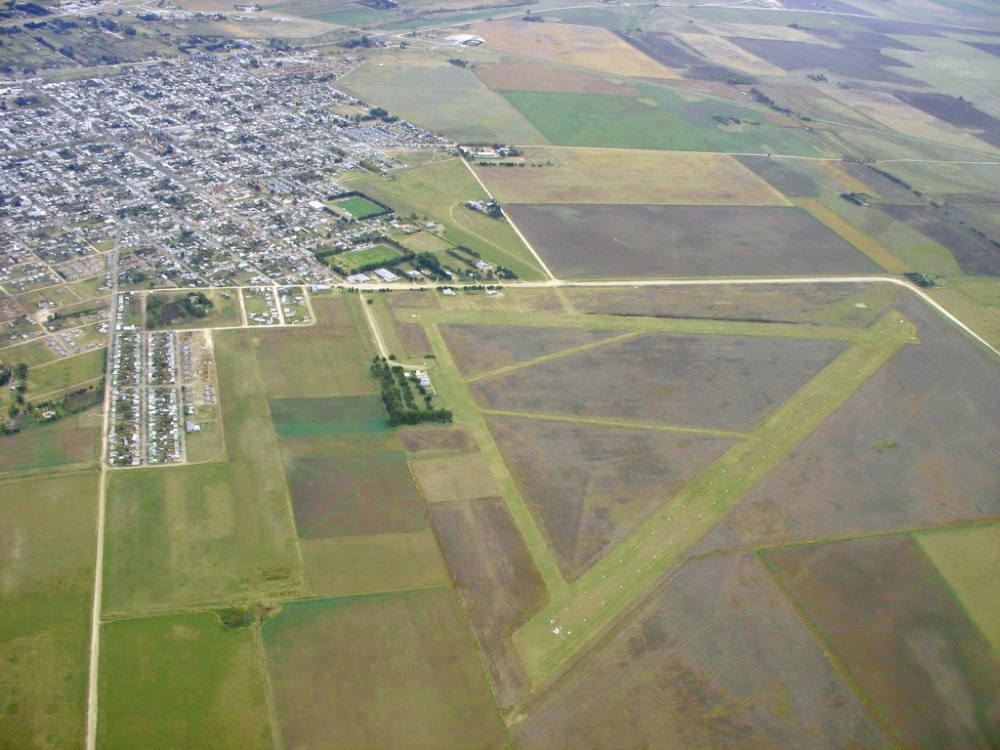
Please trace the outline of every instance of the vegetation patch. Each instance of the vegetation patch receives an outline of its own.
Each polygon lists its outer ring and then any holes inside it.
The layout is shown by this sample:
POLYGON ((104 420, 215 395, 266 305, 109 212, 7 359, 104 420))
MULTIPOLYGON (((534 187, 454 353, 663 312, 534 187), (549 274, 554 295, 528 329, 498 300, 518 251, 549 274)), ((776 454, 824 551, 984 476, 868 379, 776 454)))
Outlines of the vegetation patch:
POLYGON ((426 373, 423 378, 417 371, 407 372, 399 365, 391 365, 385 357, 375 357, 372 361, 371 370, 380 387, 383 404, 389 416, 389 423, 393 426, 404 424, 412 425, 427 422, 451 422, 453 417, 451 410, 433 407, 434 392, 426 373), (418 391, 424 404, 419 405, 414 391, 418 391))
POLYGON ((416 492, 403 454, 399 451, 374 450, 362 453, 338 452, 334 455, 297 458, 292 460, 289 470, 289 483, 299 536, 308 539, 320 539, 329 537, 410 532, 420 531, 426 528, 422 504, 416 492))
POLYGON ((346 212, 356 219, 361 220, 392 213, 392 208, 358 192, 351 192, 333 197, 333 204, 346 212))
POLYGON ((933 566, 909 537, 884 537, 774 549, 763 554, 767 564, 793 600, 815 626, 902 743, 935 746, 989 747, 1000 741, 1000 731, 995 721, 1000 684, 1000 664, 981 634, 972 625, 933 566), (843 616, 845 612, 870 612, 863 622, 843 616))
POLYGON ((359 747, 400 747, 435 750, 446 747, 503 747, 507 735, 467 628, 451 589, 441 588, 394 595, 321 600, 291 604, 264 625, 262 631, 283 738, 292 747, 320 746, 336 750, 354 750, 359 747))
POLYGON ((366 434, 380 434, 386 432, 385 416, 377 396, 346 396, 337 398, 312 398, 274 399, 268 402, 275 431, 282 438, 313 435, 366 434))
POLYGON ((416 485, 427 502, 456 502, 499 497, 499 490, 482 455, 477 452, 458 456, 426 459, 412 462, 410 466, 416 485))
POLYGON ((214 307, 214 303, 203 292, 194 291, 171 295, 159 293, 148 294, 146 298, 146 315, 147 327, 151 329, 170 327, 176 325, 181 325, 188 321, 203 319, 207 317, 214 307))

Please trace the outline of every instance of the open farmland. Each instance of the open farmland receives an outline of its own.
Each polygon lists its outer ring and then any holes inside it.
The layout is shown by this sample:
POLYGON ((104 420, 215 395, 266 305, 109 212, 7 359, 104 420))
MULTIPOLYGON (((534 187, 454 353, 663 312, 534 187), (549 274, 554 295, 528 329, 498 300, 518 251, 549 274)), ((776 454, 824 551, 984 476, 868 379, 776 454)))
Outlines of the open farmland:
POLYGON ((100 436, 100 415, 93 410, 63 418, 53 423, 30 429, 16 435, 0 435, 0 475, 28 470, 51 469, 75 466, 83 467, 93 465, 97 462, 100 436))
POLYGON ((700 428, 709 431, 747 431, 844 349, 845 342, 799 339, 649 334, 541 363, 474 383, 471 390, 486 410, 563 416, 590 419, 700 428))
POLYGON ((211 737, 211 746, 220 749, 268 750, 274 747, 266 708, 263 676, 258 666, 253 634, 250 628, 225 629, 216 614, 208 612, 112 622, 103 627, 101 702, 102 711, 99 738, 101 750, 124 750, 138 746, 152 750, 202 746, 207 737, 211 737))
POLYGON ((679 77, 677 73, 647 57, 605 29, 589 26, 577 26, 569 24, 533 24, 503 20, 478 24, 475 28, 487 41, 491 48, 498 51, 526 55, 548 61, 623 76, 639 76, 656 79, 673 79, 679 77))
POLYGON ((339 453, 331 456, 301 457, 293 459, 289 471, 289 483, 299 536, 308 539, 342 536, 410 532, 426 529, 426 521, 403 454, 399 451, 369 451, 362 453, 339 453))
POLYGON ((921 206, 893 205, 881 205, 880 209, 936 242, 942 245, 950 251, 965 274, 990 276, 1000 275, 1000 248, 985 238, 976 234, 938 210, 930 211, 921 206))
POLYGON ((558 557, 564 576, 571 581, 618 544, 657 509, 670 501, 671 497, 733 445, 733 438, 680 434, 638 429, 626 429, 579 423, 509 417, 487 417, 487 423, 523 495, 544 528, 548 545, 558 557))
POLYGON ((446 747, 504 748, 509 743, 482 667, 452 591, 443 587, 399 594, 310 601, 287 605, 263 626, 263 637, 283 739, 289 746, 355 750, 360 747, 402 747, 435 750, 446 747))
POLYGON ((414 480, 423 498, 429 503, 469 501, 499 497, 500 492, 490 473, 488 465, 479 453, 470 453, 457 456, 425 459, 411 462, 410 467, 414 480))
POLYGON ((892 743, 862 702, 842 680, 796 614, 752 555, 729 555, 692 561, 664 582, 532 706, 532 711, 511 729, 518 746, 527 750, 575 750, 584 736, 591 748, 677 747, 860 748, 892 748, 892 743))
POLYGON ((474 439, 467 429, 459 425, 449 426, 433 426, 406 427, 397 433, 403 448, 411 457, 424 457, 428 454, 449 453, 467 453, 476 451, 474 439))
POLYGON ((557 277, 579 279, 660 277, 861 274, 878 272, 878 267, 852 246, 804 212, 794 208, 769 207, 635 206, 605 205, 578 206, 535 204, 507 205, 507 210, 557 277))
POLYGON ((796 546, 766 551, 763 557, 797 606, 816 628, 900 742, 907 746, 983 748, 995 746, 1000 739, 1000 661, 970 622, 933 566, 909 537, 889 537, 852 540, 830 544, 796 546), (858 627, 854 618, 844 618, 844 612, 866 612, 872 627, 858 627))
POLYGON ((375 435, 387 432, 387 419, 378 396, 343 396, 334 398, 300 398, 271 400, 269 404, 276 434, 284 438, 314 435, 367 434, 375 435))
POLYGON ((87 674, 87 651, 95 553, 98 474, 93 471, 0 481, 0 607, 4 614, 0 624, 0 743, 5 748, 77 747, 84 728, 87 674))
POLYGON ((496 199, 503 203, 544 204, 564 203, 585 204, 762 205, 788 206, 788 200, 732 157, 722 154, 606 149, 561 148, 526 151, 525 158, 529 163, 551 161, 555 166, 532 168, 479 168, 478 173, 496 199))
POLYGON ((982 352, 920 303, 905 301, 906 314, 918 324, 921 344, 904 348, 757 487, 706 538, 696 551, 753 547, 771 543, 880 531, 889 531, 1000 516, 1000 482, 993 459, 1000 434, 1000 398, 996 361, 982 352))
POLYGON ((502 709, 508 710, 527 693, 529 687, 510 640, 512 631, 546 596, 545 587, 533 565, 531 557, 508 512, 500 500, 479 500, 471 502, 440 504, 429 507, 430 519, 453 576, 493 685, 497 701, 502 709))
POLYGON ((478 64, 475 69, 476 76, 487 86, 494 91, 514 90, 601 94, 631 96, 638 96, 638 90, 620 79, 613 79, 602 76, 524 60, 507 58, 498 63, 478 64))
POLYGON ((594 331, 566 328, 526 328, 514 326, 446 325, 440 329, 462 374, 470 377, 480 375, 496 369, 532 360, 552 354, 584 349, 606 342, 617 334, 609 331, 594 331))

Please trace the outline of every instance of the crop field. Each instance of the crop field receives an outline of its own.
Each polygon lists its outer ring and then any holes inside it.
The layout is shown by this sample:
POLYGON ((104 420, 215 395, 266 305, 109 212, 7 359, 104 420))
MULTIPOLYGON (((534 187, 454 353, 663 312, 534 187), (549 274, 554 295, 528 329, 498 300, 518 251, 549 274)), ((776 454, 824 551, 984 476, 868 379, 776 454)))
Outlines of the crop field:
POLYGON ((993 647, 994 651, 1000 653, 1000 602, 995 595, 995 582, 992 572, 997 570, 1000 565, 1000 524, 994 522, 963 527, 952 527, 928 530, 915 536, 916 541, 957 596, 969 616, 993 647))
POLYGON ((332 537, 323 539, 305 539, 300 541, 305 570, 306 581, 311 594, 318 597, 349 596, 375 592, 402 591, 450 584, 450 576, 433 533, 428 529, 417 532, 332 537))
POLYGON ((283 738, 290 747, 322 746, 326 748, 391 747, 436 750, 445 747, 503 748, 509 743, 482 667, 452 591, 442 588, 389 595, 320 600, 287 605, 261 629, 283 738))
POLYGON ((30 470, 93 466, 97 463, 101 430, 101 416, 95 409, 63 418, 54 423, 26 430, 16 435, 0 436, 0 475, 30 470))
POLYGON ((476 76, 493 91, 515 90, 638 96, 640 92, 629 84, 617 79, 611 79, 594 74, 518 59, 504 59, 498 63, 478 64, 475 69, 476 76))
POLYGON ((0 627, 0 746, 14 748, 76 746, 84 731, 87 673, 87 657, 96 541, 97 471, 0 481, 0 606, 4 614, 0 627))
MULTIPOLYGON (((377 102, 394 114, 412 121, 441 135, 463 142, 545 143, 544 139, 535 127, 500 95, 490 90, 472 73, 449 64, 443 59, 404 57, 380 54, 377 61, 367 61, 337 81, 338 86, 366 101, 377 102)), ((378 195, 365 189, 365 193, 381 201, 378 195)), ((388 201, 401 214, 397 204, 388 201)))
POLYGON ((313 435, 368 434, 375 435, 387 433, 388 423, 380 398, 376 396, 344 396, 333 398, 303 398, 270 400, 269 404, 276 434, 283 438, 313 435))
POLYGON ((751 286, 729 285, 706 287, 646 287, 621 289, 611 288, 590 289, 582 287, 565 289, 565 296, 579 313, 589 314, 688 319, 707 319, 725 321, 745 321, 864 327, 873 322, 888 303, 904 294, 899 288, 883 284, 797 285, 793 286, 756 284, 751 286))
POLYGON ((487 423, 520 490, 544 528, 547 542, 558 558, 565 578, 572 581, 618 544, 642 522, 734 444, 733 438, 675 434, 652 430, 626 429, 581 423, 507 417, 487 417, 487 423))
POLYGON ((507 206, 507 210, 556 276, 576 279, 660 277, 861 274, 878 272, 878 267, 844 240, 804 212, 794 208, 768 207, 644 206, 516 204, 507 206))
POLYGON ((529 686, 510 640, 512 631, 546 596, 545 586, 534 567, 531 557, 507 510, 500 500, 480 500, 472 502, 440 504, 429 507, 430 519, 453 576, 493 685, 497 701, 503 710, 508 710, 527 693, 529 686))
POLYGON ((754 75, 772 76, 781 74, 782 69, 724 37, 711 34, 678 34, 677 38, 699 52, 702 56, 716 64, 754 75))
POLYGON ((821 190, 820 186, 808 168, 792 161, 779 160, 762 156, 735 156, 736 160, 783 194, 792 197, 812 197, 820 195, 821 190))
POLYGON ((207 737, 213 748, 268 750, 274 747, 266 708, 264 683, 250 627, 226 630, 214 613, 195 613, 111 622, 102 628, 101 716, 98 739, 100 750, 113 750, 140 747, 152 750, 168 750, 181 747, 203 747, 207 737))
POLYGON ((656 79, 674 79, 679 77, 677 73, 647 57, 607 30, 597 27, 566 24, 533 24, 516 21, 493 21, 476 25, 476 32, 485 38, 491 49, 501 52, 525 55, 556 63, 622 76, 639 76, 656 79))
POLYGON ((417 495, 403 454, 399 451, 367 451, 355 454, 340 452, 330 456, 302 457, 293 459, 289 468, 289 483, 299 537, 309 539, 343 536, 411 532, 423 530, 426 526, 422 505, 417 495))
POLYGON ((921 206, 893 205, 881 205, 881 210, 934 241, 942 245, 950 251, 964 274, 990 276, 1000 275, 1000 249, 989 241, 967 229, 937 210, 929 211, 921 206))
POLYGON ((471 384, 476 400, 487 410, 584 418, 700 428, 710 431, 746 431, 847 347, 845 342, 801 339, 649 334, 547 361, 471 384))
POLYGON ((446 325, 440 329, 461 372, 469 377, 568 350, 584 349, 602 343, 615 336, 616 332, 563 328, 526 328, 514 326, 446 325))
MULTIPOLYGON (((642 97, 633 98, 611 95, 539 92, 535 91, 504 91, 504 95, 553 145, 604 148, 674 150, 679 151, 773 153, 799 155, 819 155, 822 145, 804 129, 772 126, 759 111, 737 104, 715 100, 685 101, 678 92, 636 83, 642 97), (749 120, 756 123, 741 130, 731 129, 714 120, 715 116, 749 120)), ((539 145, 539 141, 524 141, 528 145, 539 145)))
POLYGON ((1000 663, 982 636, 969 621, 940 576, 909 537, 885 537, 775 549, 764 552, 764 559, 802 613, 810 620, 902 744, 929 747, 990 747, 1000 741, 1000 727, 995 720, 1000 710, 1000 663), (858 627, 853 618, 844 618, 844 612, 867 612, 870 623, 882 623, 881 627, 858 627))
POLYGON ((490 473, 487 463, 479 453, 470 453, 457 456, 425 459, 411 462, 410 467, 415 482, 423 498, 429 503, 471 501, 499 497, 500 491, 490 473))
POLYGON ((546 158, 558 167, 517 168, 479 168, 478 173, 496 199, 502 203, 537 204, 567 203, 580 204, 638 204, 788 206, 788 202, 781 194, 732 157, 722 154, 606 149, 560 148, 526 152, 525 159, 530 163, 546 158))
POLYGON ((436 454, 470 453, 476 450, 474 438, 465 427, 459 425, 449 426, 435 426, 408 427, 398 431, 398 437, 403 448, 411 457, 418 458, 430 457, 436 454))
POLYGON ((790 606, 752 555, 726 555, 691 562, 663 583, 540 699, 526 720, 511 726, 518 748, 554 750, 578 748, 580 737, 587 737, 592 747, 759 747, 795 749, 806 747, 887 748, 894 746, 860 700, 841 679, 790 606))
POLYGON ((994 447, 1000 436, 1000 393, 996 375, 997 363, 924 307, 908 300, 904 303, 907 316, 917 323, 921 345, 905 347, 788 457, 785 463, 746 496, 697 548, 698 552, 877 531, 889 531, 1000 516, 1000 480, 993 468, 994 447))

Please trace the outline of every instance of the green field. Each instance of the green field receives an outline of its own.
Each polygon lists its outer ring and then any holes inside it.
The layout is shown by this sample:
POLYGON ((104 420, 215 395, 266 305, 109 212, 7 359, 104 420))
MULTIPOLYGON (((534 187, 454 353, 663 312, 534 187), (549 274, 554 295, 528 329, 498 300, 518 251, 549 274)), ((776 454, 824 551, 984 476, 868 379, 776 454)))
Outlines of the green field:
POLYGON ((349 269, 354 269, 373 264, 384 264, 400 257, 396 251, 384 245, 376 245, 362 250, 350 251, 336 256, 337 261, 349 269))
POLYGON ((93 572, 96 548, 97 471, 0 481, 0 609, 4 613, 0 625, 0 747, 13 749, 69 747, 80 746, 84 728, 93 572))
POLYGON ((263 677, 251 627, 226 631, 214 613, 194 613, 106 623, 102 629, 99 738, 98 747, 102 750, 128 750, 139 747, 149 750, 207 747, 238 750, 271 750, 274 746, 268 718, 263 677))
POLYGON ((383 213, 385 209, 361 196, 353 196, 337 201, 333 204, 347 212, 356 219, 363 219, 383 213))
POLYGON ((269 401, 276 434, 282 437, 317 435, 365 434, 376 435, 388 433, 388 422, 380 396, 345 396, 337 398, 316 398, 282 399, 269 401))
POLYGON ((614 148, 751 153, 775 153, 805 156, 823 156, 825 148, 819 139, 797 130, 776 128, 768 124, 765 115, 737 104, 710 100, 689 103, 668 89, 638 84, 642 97, 628 98, 612 95, 518 91, 505 91, 504 96, 555 145, 614 148), (750 119, 762 123, 742 131, 725 131, 711 118, 717 115, 750 119))
POLYGON ((101 429, 101 414, 96 410, 89 410, 57 421, 32 427, 17 435, 0 436, 0 475, 30 470, 51 469, 74 466, 92 466, 97 460, 101 429))
POLYGON ((33 368, 29 371, 29 398, 36 399, 50 393, 92 383, 103 376, 105 349, 100 348, 33 368))

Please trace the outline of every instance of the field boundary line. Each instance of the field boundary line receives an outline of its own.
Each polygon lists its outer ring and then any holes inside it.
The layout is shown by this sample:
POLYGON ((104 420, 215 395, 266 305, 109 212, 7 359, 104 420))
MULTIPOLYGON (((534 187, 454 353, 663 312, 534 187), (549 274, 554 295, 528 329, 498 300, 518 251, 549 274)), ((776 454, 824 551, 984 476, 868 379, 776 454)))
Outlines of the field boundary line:
POLYGON ((572 347, 536 357, 532 359, 507 365, 465 378, 465 383, 472 383, 510 373, 515 371, 600 347, 604 345, 628 340, 644 334, 640 331, 631 331, 621 335, 572 347))
POLYGON ((801 198, 798 202, 798 207, 847 242, 854 248, 884 270, 891 273, 902 273, 912 270, 908 265, 899 259, 874 239, 850 224, 833 211, 815 199, 801 198))
POLYGON ((267 660, 261 630, 263 626, 263 622, 255 621, 252 626, 253 638, 257 654, 257 663, 264 692, 265 704, 271 729, 273 747, 277 750, 282 750, 284 744, 281 729, 280 719, 275 700, 273 686, 267 666, 267 660))
POLYGON ((690 427, 674 425, 661 425, 625 420, 607 419, 596 417, 583 417, 503 410, 481 409, 483 415, 530 419, 541 421, 552 421, 582 424, 627 429, 635 429, 716 437, 740 439, 747 439, 751 434, 707 428, 690 427))
POLYGON ((858 683, 853 673, 841 659, 839 654, 819 628, 803 609, 791 591, 788 590, 780 579, 758 552, 755 556, 775 585, 796 614, 800 622, 821 649, 829 662, 841 678, 856 695, 884 732, 886 736, 898 750, 902 750, 904 746, 892 727, 858 683))

